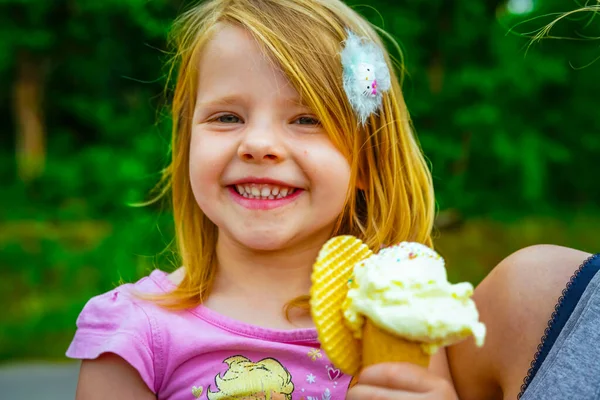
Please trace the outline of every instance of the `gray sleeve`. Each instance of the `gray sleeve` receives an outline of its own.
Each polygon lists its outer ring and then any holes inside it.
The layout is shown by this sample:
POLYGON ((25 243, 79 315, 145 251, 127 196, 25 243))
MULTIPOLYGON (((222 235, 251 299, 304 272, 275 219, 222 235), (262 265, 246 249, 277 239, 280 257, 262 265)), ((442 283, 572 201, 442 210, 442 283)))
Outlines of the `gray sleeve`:
POLYGON ((585 400, 600 399, 600 273, 596 273, 583 294, 540 368, 520 400, 585 400))

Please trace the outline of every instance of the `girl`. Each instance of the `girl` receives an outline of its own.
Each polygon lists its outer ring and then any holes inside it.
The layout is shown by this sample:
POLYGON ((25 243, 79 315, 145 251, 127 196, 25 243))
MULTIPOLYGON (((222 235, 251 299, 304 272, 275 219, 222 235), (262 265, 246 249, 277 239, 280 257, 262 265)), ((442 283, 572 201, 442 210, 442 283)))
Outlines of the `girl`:
MULTIPOLYGON (((235 393, 226 392, 230 398, 344 399, 351 379, 332 366, 320 349, 316 333, 306 307, 312 266, 322 245, 333 235, 354 234, 374 249, 409 239, 430 245, 434 206, 431 176, 411 130, 408 113, 388 56, 372 26, 339 0, 209 0, 188 10, 175 25, 178 73, 172 108, 174 122, 171 163, 167 171, 183 268, 170 275, 157 271, 133 285, 125 285, 89 301, 78 319, 78 331, 66 355, 84 360, 81 371, 78 398, 151 398, 180 399, 217 397, 221 387, 235 387, 235 393), (265 383, 259 391, 249 371, 264 367, 266 358, 289 372, 290 382, 282 392, 265 383), (349 48, 349 59, 374 52, 376 57, 342 65, 341 50, 349 48), (232 357, 258 365, 249 369, 230 369, 232 357), (355 36, 355 49, 343 45, 355 36), (237 375, 236 385, 222 384, 237 375)), ((436 380, 435 390, 453 395, 448 377, 436 380)), ((445 358, 442 353, 431 367, 443 374, 445 358)))
MULTIPOLYGON (((82 360, 77 399, 200 399, 223 398, 272 399, 456 399, 444 350, 433 358, 429 371, 409 364, 379 365, 363 371, 356 386, 348 390, 351 377, 345 376, 322 354, 306 305, 312 265, 322 244, 332 235, 353 234, 375 249, 407 240, 430 244, 434 208, 431 178, 414 136, 398 82, 382 44, 371 26, 339 0, 210 0, 187 11, 176 24, 178 74, 173 103, 172 161, 164 178, 172 195, 178 245, 183 267, 169 275, 157 270, 135 284, 124 285, 90 300, 77 320, 78 330, 66 355, 82 360), (356 37, 357 51, 339 57, 356 37), (352 63, 357 54, 373 62, 352 63)), ((489 382, 513 382, 489 367, 497 361, 487 346, 476 355, 470 340, 457 348, 452 371, 460 393, 474 387, 485 391, 489 382), (463 356, 478 359, 487 375, 476 375, 459 362, 463 356)), ((489 290, 478 293, 484 323, 498 316, 486 306, 496 294, 489 290)), ((506 270, 513 271, 510 258, 495 276, 492 287, 502 287, 506 270)), ((539 311, 532 320, 539 321, 546 315, 539 311)), ((495 347, 504 341, 490 335, 495 347)))

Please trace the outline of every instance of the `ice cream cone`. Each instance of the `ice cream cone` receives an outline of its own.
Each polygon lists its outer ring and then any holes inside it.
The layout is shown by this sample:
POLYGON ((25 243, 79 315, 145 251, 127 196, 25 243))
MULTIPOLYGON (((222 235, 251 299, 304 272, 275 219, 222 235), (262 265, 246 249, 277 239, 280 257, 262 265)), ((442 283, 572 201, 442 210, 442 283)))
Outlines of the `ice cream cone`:
POLYGON ((420 243, 405 242, 382 249, 375 256, 363 242, 353 236, 339 236, 331 239, 323 246, 313 267, 311 297, 311 311, 322 347, 332 363, 345 374, 354 376, 351 385, 355 384, 358 376, 363 369, 372 365, 388 362, 407 362, 427 368, 432 354, 440 348, 454 343, 470 335, 474 336, 477 344, 481 346, 485 337, 485 325, 479 322, 477 309, 470 298, 473 292, 472 284, 466 282, 455 284, 448 282, 443 258, 432 249, 420 243))
MULTIPOLYGON (((392 362, 406 362, 418 365, 426 368, 429 366, 430 356, 423 351, 420 343, 407 340, 390 334, 376 326, 367 319, 363 328, 362 351, 362 362, 360 371, 369 366, 381 363, 392 362)), ((359 372, 353 378, 349 386, 352 387, 358 383, 359 372)))
POLYGON ((420 343, 407 340, 397 336, 390 334, 374 325, 372 322, 367 319, 363 330, 362 351, 362 369, 372 365, 387 362, 408 362, 428 368, 431 356, 424 352, 420 343))

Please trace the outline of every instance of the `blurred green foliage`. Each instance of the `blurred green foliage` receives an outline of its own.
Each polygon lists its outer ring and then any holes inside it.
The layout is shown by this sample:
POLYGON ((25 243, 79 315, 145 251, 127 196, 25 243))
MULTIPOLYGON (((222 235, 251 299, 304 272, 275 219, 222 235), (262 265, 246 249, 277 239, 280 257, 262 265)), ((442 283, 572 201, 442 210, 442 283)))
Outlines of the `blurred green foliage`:
MULTIPOLYGON (((131 281, 158 265, 166 269, 175 261, 166 249, 173 238, 169 212, 158 205, 134 209, 126 204, 146 200, 168 158, 170 120, 164 107, 165 63, 170 59, 164 41, 173 18, 187 6, 183 0, 3 0, 0 5, 0 115, 8 142, 0 148, 0 176, 3 182, 0 215, 0 298, 5 305, 0 317, 0 359, 19 357, 61 357, 73 332, 74 321, 86 299, 123 281, 131 281), (43 175, 27 183, 18 178, 15 155, 14 82, 21 62, 30 62, 42 72, 47 158, 43 175)), ((599 220, 576 217, 597 214, 600 189, 595 174, 600 141, 600 114, 595 101, 600 90, 596 64, 587 65, 599 54, 593 41, 547 40, 528 48, 527 36, 507 33, 510 28, 521 35, 540 28, 554 17, 528 18, 573 9, 577 5, 559 0, 538 0, 532 15, 514 15, 507 11, 506 1, 406 0, 399 1, 371 0, 368 7, 363 2, 349 1, 365 16, 391 33, 401 44, 407 75, 404 81, 405 94, 422 146, 431 161, 440 209, 452 208, 480 220, 474 226, 490 226, 480 218, 510 219, 515 225, 524 214, 538 214, 576 219, 575 229, 559 223, 555 239, 582 248, 594 245, 585 239, 599 220)), ((466 266, 454 277, 476 281, 486 274, 467 262, 459 250, 472 251, 475 242, 483 254, 494 235, 483 228, 463 235, 447 234, 446 248, 454 261, 466 266)), ((580 17, 562 21, 553 33, 570 37, 598 37, 598 25, 580 17)), ((525 242, 511 242, 478 261, 488 267, 525 242)), ((512 240, 524 232, 510 228, 512 240)), ((547 240, 542 233, 528 239, 547 240)), ((444 233, 439 244, 444 248, 444 233)))

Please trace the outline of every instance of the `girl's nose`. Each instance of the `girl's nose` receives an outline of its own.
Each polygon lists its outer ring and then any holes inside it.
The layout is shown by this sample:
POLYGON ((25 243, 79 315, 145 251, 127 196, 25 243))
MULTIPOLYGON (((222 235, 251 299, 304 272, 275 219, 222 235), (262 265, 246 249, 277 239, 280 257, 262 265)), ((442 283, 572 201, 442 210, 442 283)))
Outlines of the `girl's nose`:
POLYGON ((256 127, 247 130, 243 139, 238 148, 238 156, 242 161, 254 163, 272 162, 277 163, 286 158, 287 154, 285 147, 279 137, 280 133, 271 127, 256 127))

